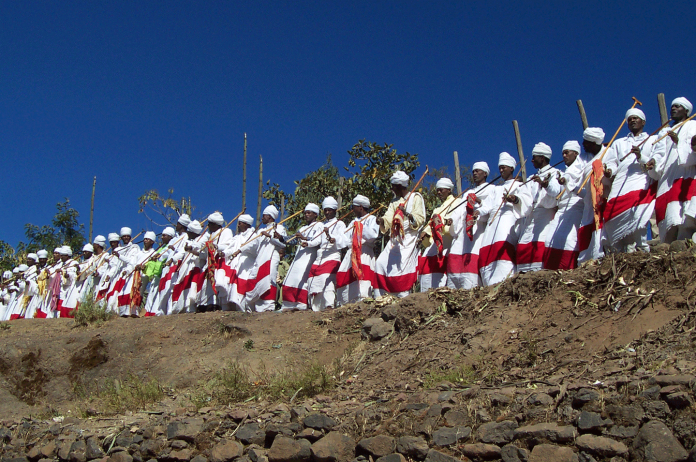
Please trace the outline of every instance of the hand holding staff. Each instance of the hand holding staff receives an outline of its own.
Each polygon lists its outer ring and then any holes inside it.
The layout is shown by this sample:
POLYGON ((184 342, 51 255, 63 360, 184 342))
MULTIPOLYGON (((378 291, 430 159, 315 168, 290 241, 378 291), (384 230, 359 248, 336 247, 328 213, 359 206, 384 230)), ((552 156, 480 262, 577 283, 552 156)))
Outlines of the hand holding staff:
MULTIPOLYGON (((374 210, 360 219, 359 218, 359 222, 363 222, 365 220, 371 215, 372 215, 381 209, 385 207, 384 205, 381 205, 374 210)), ((348 229, 346 229, 345 233, 347 233, 353 229, 355 225, 351 225, 348 229)))
POLYGON ((696 112, 695 114, 684 120, 675 125, 675 126, 664 135, 656 140, 653 144, 654 145, 666 137, 666 136, 670 136, 670 133, 674 133, 674 130, 680 127, 687 122, 695 117, 696 117, 696 112))
MULTIPOLYGON (((666 122, 653 132, 643 141, 636 146, 634 146, 640 149, 651 137, 657 133, 670 123, 672 119, 668 119, 666 122)), ((631 152, 630 152, 620 159, 620 162, 622 162, 633 153, 631 152)), ((653 143, 653 145, 655 144, 666 136, 668 135, 666 134, 653 143)))

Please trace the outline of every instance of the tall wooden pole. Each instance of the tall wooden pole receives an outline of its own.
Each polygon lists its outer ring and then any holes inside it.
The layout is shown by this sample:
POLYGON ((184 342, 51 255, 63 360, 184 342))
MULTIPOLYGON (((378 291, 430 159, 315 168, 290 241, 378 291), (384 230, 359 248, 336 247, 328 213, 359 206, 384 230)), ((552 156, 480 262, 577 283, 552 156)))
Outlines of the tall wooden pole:
POLYGON ((519 129, 518 122, 515 120, 512 121, 515 134, 516 141, 519 159, 520 163, 521 175, 524 183, 527 179, 526 170, 522 145, 519 129))
POLYGON ((462 187, 461 174, 458 156, 458 152, 454 150, 453 156, 454 154, 455 176, 455 182, 457 190, 457 196, 461 195, 462 191, 462 187))
POLYGON ((89 226, 89 243, 93 242, 92 241, 93 231, 93 219, 94 207, 94 203, 96 184, 96 175, 93 180, 93 187, 91 199, 90 223, 89 226))
POLYGON ((244 140, 243 163, 243 180, 242 203, 242 211, 246 206, 246 193, 247 171, 247 136, 245 132, 244 136, 244 140))
POLYGON ((665 99, 664 93, 660 93, 657 95, 659 111, 660 112, 661 124, 663 125, 669 120, 668 115, 665 99))
POLYGON ((259 177, 258 197, 257 202, 256 224, 256 228, 258 228, 260 223, 261 213, 262 196, 263 184, 263 163, 262 156, 260 156, 259 177))
POLYGON ((588 123, 587 118, 582 101, 583 100, 577 100, 576 103, 578 107, 579 113, 580 111, 581 121, 583 126, 583 130, 587 129, 588 127, 588 123))
POLYGON ((341 176, 340 178, 339 176, 339 187, 337 197, 338 208, 339 210, 342 206, 342 191, 344 183, 345 178, 341 176))
POLYGON ((285 207, 285 202, 284 193, 281 192, 280 214, 280 219, 281 221, 284 217, 285 207))

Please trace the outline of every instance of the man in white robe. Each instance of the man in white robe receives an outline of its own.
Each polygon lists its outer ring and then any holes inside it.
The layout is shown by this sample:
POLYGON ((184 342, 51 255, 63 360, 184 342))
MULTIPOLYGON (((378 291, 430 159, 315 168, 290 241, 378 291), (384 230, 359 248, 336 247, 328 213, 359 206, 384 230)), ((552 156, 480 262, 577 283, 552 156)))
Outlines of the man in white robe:
POLYGON ((323 233, 316 242, 317 250, 317 255, 311 267, 308 279, 308 290, 309 304, 313 311, 323 311, 328 308, 334 308, 336 304, 336 282, 337 274, 341 261, 341 253, 337 243, 337 237, 345 234, 346 225, 337 219, 338 202, 330 196, 323 199, 322 208, 324 212, 323 233))
POLYGON ((82 249, 83 255, 83 261, 76 266, 75 270, 69 270, 73 275, 74 280, 71 286, 68 290, 66 296, 61 305, 61 317, 74 317, 74 311, 78 309, 81 299, 81 295, 83 287, 91 278, 86 277, 88 272, 95 260, 94 252, 94 248, 92 244, 85 244, 82 249))
POLYGON ((418 276, 420 291, 424 292, 432 288, 443 287, 447 285, 447 264, 448 256, 452 242, 448 221, 452 216, 452 211, 462 200, 453 195, 454 183, 448 178, 440 178, 436 184, 436 193, 442 204, 435 208, 430 218, 421 232, 418 240, 423 243, 424 249, 418 259, 418 276))
POLYGON ((136 244, 132 242, 132 230, 128 227, 123 227, 120 231, 120 237, 123 244, 114 250, 111 254, 118 260, 115 265, 114 282, 110 290, 110 296, 107 297, 107 307, 112 311, 123 317, 127 317, 136 314, 131 312, 131 295, 134 279, 134 271, 135 267, 143 258, 140 247, 136 244))
POLYGON ((28 319, 41 316, 37 316, 37 310, 41 305, 46 288, 46 274, 44 270, 47 266, 48 260, 48 252, 43 249, 36 252, 38 262, 35 266, 36 270, 35 276, 27 281, 27 287, 25 290, 30 297, 25 316, 28 319))
POLYGON ((220 310, 225 303, 227 303, 229 296, 225 289, 228 285, 229 281, 221 280, 218 288, 218 270, 224 265, 225 259, 225 252, 232 247, 235 241, 233 232, 229 227, 223 228, 225 222, 223 215, 219 212, 214 212, 208 216, 208 228, 211 235, 204 245, 203 251, 206 255, 207 261, 205 268, 205 272, 206 276, 203 281, 203 285, 198 292, 196 303, 196 312, 202 312, 220 310))
POLYGON ((422 195, 416 192, 410 193, 408 187, 410 180, 409 175, 402 171, 397 171, 390 178, 391 188, 395 197, 390 203, 385 214, 377 219, 381 232, 389 235, 389 240, 377 259, 375 263, 375 297, 391 294, 401 298, 407 296, 417 280, 417 267, 418 259, 417 244, 420 228, 424 225, 426 218, 426 211, 422 195))
POLYGON ((372 295, 374 280, 374 267, 375 263, 374 246, 379 234, 379 228, 374 215, 369 215, 370 202, 368 198, 362 195, 356 195, 352 203, 352 210, 355 217, 349 229, 340 234, 335 234, 336 244, 341 249, 348 249, 337 272, 336 278, 337 292, 337 301, 339 306, 359 301, 372 295))
POLYGON ((116 278, 115 274, 118 269, 119 261, 117 257, 113 256, 113 251, 118 248, 120 241, 120 237, 118 233, 108 233, 107 238, 112 254, 106 254, 103 261, 97 268, 95 272, 99 281, 99 283, 96 288, 96 293, 95 300, 98 301, 103 300, 105 304, 108 298, 109 292, 112 285, 116 278))
POLYGON ((5 321, 19 319, 21 314, 25 290, 26 290, 26 286, 25 275, 29 268, 26 264, 21 264, 16 267, 16 273, 14 274, 15 280, 9 288, 11 296, 11 298, 4 315, 1 320, 5 321))
POLYGON ((144 266, 145 277, 143 277, 143 285, 147 284, 147 296, 144 309, 145 316, 158 316, 167 314, 159 310, 160 305, 156 304, 159 294, 159 284, 165 268, 165 263, 174 255, 175 249, 169 246, 176 234, 174 228, 170 227, 166 227, 162 232, 161 237, 162 243, 156 252, 155 257, 151 258, 144 266))
POLYGON ((696 146, 696 120, 690 120, 683 123, 689 116, 693 108, 691 103, 685 98, 679 97, 672 102, 671 109, 672 127, 668 127, 662 130, 658 136, 669 134, 664 140, 665 144, 665 155, 662 161, 658 162, 651 160, 645 165, 652 171, 651 176, 659 180, 655 208, 656 218, 659 229, 659 235, 663 242, 670 243, 676 240, 691 239, 696 231, 696 157, 693 153, 696 146))
POLYGON ((167 246, 168 257, 163 266, 162 273, 157 290, 157 295, 149 312, 160 313, 166 315, 171 313, 172 304, 171 302, 172 288, 178 277, 178 270, 185 255, 185 248, 190 237, 187 228, 191 221, 190 217, 186 214, 182 214, 178 219, 175 230, 175 237, 167 246))
POLYGON ((476 221, 473 217, 473 212, 479 209, 484 200, 494 191, 494 186, 485 181, 491 170, 486 162, 475 162, 472 167, 472 174, 474 187, 464 192, 462 198, 467 203, 459 203, 454 209, 450 222, 449 233, 452 237, 452 241, 447 259, 447 287, 458 289, 470 289, 480 285, 479 266, 479 251, 486 226, 485 221, 476 221), (470 222, 467 227, 467 218, 470 222))
POLYGON ((26 262, 27 269, 23 274, 23 279, 25 284, 22 293, 21 300, 16 309, 17 311, 10 315, 10 319, 25 319, 31 299, 36 295, 35 288, 35 281, 38 276, 38 257, 36 253, 29 253, 26 258, 27 264, 26 262))
POLYGON ((247 302, 246 293, 254 287, 254 274, 255 256, 252 249, 249 245, 255 233, 254 218, 248 214, 242 214, 239 218, 237 227, 238 233, 233 243, 224 250, 221 255, 224 262, 218 273, 220 280, 225 280, 225 291, 228 295, 223 305, 223 310, 234 310, 252 312, 252 307, 247 302))
POLYGON ((178 253, 174 258, 181 261, 177 271, 176 278, 173 282, 170 313, 174 314, 195 312, 197 296, 206 276, 204 270, 207 263, 207 252, 205 248, 205 244, 209 236, 209 232, 203 232, 203 227, 196 219, 189 223, 187 230, 189 239, 183 249, 183 253, 178 253))
POLYGON ((611 182, 604 177, 602 160, 600 158, 604 149, 602 145, 605 135, 602 129, 597 127, 589 127, 583 131, 583 148, 586 154, 583 159, 585 164, 582 174, 581 184, 587 179, 585 186, 580 190, 578 185, 577 193, 583 200, 583 212, 578 233, 578 264, 603 257, 604 226, 603 211, 606 204, 606 198, 611 187, 611 182))
POLYGON ((282 286, 282 311, 289 311, 306 310, 309 302, 308 297, 307 283, 311 267, 316 257, 318 243, 323 233, 324 225, 317 221, 320 210, 316 204, 308 203, 304 210, 305 226, 301 227, 297 233, 285 242, 299 241, 299 247, 282 286))

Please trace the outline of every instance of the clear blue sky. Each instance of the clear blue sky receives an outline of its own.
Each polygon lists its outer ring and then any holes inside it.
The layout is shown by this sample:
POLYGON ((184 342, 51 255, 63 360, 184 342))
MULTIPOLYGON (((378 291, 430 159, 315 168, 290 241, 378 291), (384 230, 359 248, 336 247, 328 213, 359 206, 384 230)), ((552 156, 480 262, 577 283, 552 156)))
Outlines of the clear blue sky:
POLYGON ((228 219, 240 210, 243 133, 248 133, 248 204, 255 215, 259 155, 264 156, 264 177, 292 192, 294 180, 319 167, 331 152, 336 165, 346 165, 346 151, 359 139, 393 143, 397 150, 420 154, 422 164, 453 169, 452 152, 458 150, 463 165, 486 159, 495 170, 499 151, 516 152, 511 120, 518 119, 526 154, 538 140, 550 144, 558 161, 563 142, 580 138, 582 129, 575 101, 582 98, 591 126, 602 126, 610 138, 635 96, 643 101, 649 132, 660 124, 655 95, 664 91, 668 104, 678 95, 696 102, 693 23, 695 2, 452 2, 368 1, 202 2, 6 1, 0 2, 0 154, 3 160, 1 239, 13 245, 24 238, 24 223, 48 224, 59 201, 68 196, 87 228, 93 175, 97 175, 95 234, 106 234, 127 225, 138 231, 150 224, 138 211, 137 197, 148 189, 175 189, 175 196, 190 196, 202 215, 219 208, 228 219))

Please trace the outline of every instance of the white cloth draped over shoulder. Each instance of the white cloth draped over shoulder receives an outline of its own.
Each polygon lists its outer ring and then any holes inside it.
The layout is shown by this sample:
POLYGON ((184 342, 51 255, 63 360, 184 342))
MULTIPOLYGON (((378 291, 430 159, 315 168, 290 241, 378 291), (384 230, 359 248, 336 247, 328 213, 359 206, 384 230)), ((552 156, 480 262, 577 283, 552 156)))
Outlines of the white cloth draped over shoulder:
POLYGON ((281 224, 272 223, 258 230, 256 235, 266 232, 269 236, 263 235, 249 244, 245 250, 254 256, 254 265, 250 275, 250 288, 246 291, 245 302, 253 311, 259 312, 274 311, 276 302, 278 266, 280 259, 279 249, 285 249, 285 243, 275 236, 276 231, 284 240, 287 236, 285 227, 281 224))
POLYGON ((325 230, 329 233, 329 238, 324 231, 318 239, 311 242, 317 246, 317 255, 311 267, 308 279, 308 289, 309 303, 313 311, 322 311, 327 308, 335 308, 336 298, 336 282, 337 274, 341 261, 341 254, 338 244, 338 239, 345 234, 346 227, 343 222, 333 218, 322 223, 325 230), (335 243, 331 243, 330 239, 334 239, 335 243))
POLYGON ((355 218, 347 230, 336 236, 337 244, 341 249, 348 248, 337 273, 337 297, 339 305, 343 305, 361 300, 372 295, 375 277, 374 270, 375 263, 374 246, 379 234, 379 227, 373 214, 361 219, 355 218), (360 242, 361 254, 359 260, 360 275, 353 270, 352 260, 354 239, 358 239, 355 233, 355 222, 362 222, 362 238, 360 242))
POLYGON ((322 223, 316 221, 300 228, 299 233, 307 239, 298 241, 303 242, 308 246, 298 245, 297 251, 294 259, 288 270, 287 275, 283 283, 282 292, 283 301, 282 306, 283 310, 296 309, 303 310, 307 309, 308 303, 308 296, 307 283, 312 264, 314 263, 317 253, 318 246, 324 227, 322 223))
POLYGON ((190 312, 195 312, 196 302, 198 293, 203 286, 204 280, 206 276, 204 269, 207 263, 207 251, 205 248, 205 244, 209 237, 209 233, 207 231, 193 239, 189 240, 187 244, 191 249, 185 250, 177 271, 176 279, 173 283, 171 297, 171 306, 170 313, 176 314, 190 312))
POLYGON ((451 194, 450 194, 441 205, 434 209, 431 218, 425 226, 423 232, 427 235, 423 242, 425 247, 418 259, 418 275, 420 286, 420 291, 424 292, 432 288, 446 287, 447 283, 447 261, 452 242, 452 236, 450 233, 450 226, 446 224, 447 219, 452 218, 452 211, 462 200, 451 194), (432 236, 431 221, 437 214, 445 225, 439 230, 442 240, 442 255, 439 255, 438 248, 432 236))

